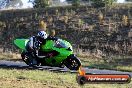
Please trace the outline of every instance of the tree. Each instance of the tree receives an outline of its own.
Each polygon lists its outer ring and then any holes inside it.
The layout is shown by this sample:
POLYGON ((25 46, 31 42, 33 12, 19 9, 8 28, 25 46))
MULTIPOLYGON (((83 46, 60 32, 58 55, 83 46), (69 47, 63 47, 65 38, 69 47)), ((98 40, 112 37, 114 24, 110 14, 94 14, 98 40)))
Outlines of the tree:
POLYGON ((104 7, 105 5, 104 1, 102 0, 90 0, 93 2, 92 5, 92 6, 97 7, 104 7))
POLYGON ((50 5, 50 1, 52 0, 34 0, 33 7, 36 8, 44 8, 50 5))
POLYGON ((95 7, 100 7, 111 6, 113 3, 114 2, 118 1, 116 0, 90 0, 94 3, 92 5, 95 7))
POLYGON ((72 6, 78 7, 80 4, 80 0, 72 0, 72 6))
POLYGON ((104 0, 106 6, 111 6, 113 3, 114 2, 118 1, 116 0, 104 0))
POLYGON ((132 2, 132 0, 124 0, 127 1, 132 2))

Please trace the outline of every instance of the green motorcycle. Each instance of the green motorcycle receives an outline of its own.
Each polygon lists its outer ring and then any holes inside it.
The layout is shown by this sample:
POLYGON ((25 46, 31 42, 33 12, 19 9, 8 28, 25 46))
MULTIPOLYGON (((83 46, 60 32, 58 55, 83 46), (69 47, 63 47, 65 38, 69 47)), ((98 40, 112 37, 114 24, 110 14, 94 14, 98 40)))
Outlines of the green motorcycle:
POLYGON ((68 42, 64 40, 60 39, 59 39, 56 41, 50 40, 46 40, 46 44, 40 46, 42 47, 40 48, 42 52, 43 50, 44 54, 51 55, 51 56, 41 58, 43 57, 36 55, 36 53, 28 52, 26 48, 26 46, 29 41, 29 39, 15 39, 14 42, 16 46, 22 50, 21 56, 23 61, 28 65, 32 65, 31 64, 30 60, 35 57, 35 58, 37 62, 37 66, 48 66, 61 67, 65 66, 71 70, 78 70, 81 65, 81 61, 73 54, 73 50, 71 44, 68 42))

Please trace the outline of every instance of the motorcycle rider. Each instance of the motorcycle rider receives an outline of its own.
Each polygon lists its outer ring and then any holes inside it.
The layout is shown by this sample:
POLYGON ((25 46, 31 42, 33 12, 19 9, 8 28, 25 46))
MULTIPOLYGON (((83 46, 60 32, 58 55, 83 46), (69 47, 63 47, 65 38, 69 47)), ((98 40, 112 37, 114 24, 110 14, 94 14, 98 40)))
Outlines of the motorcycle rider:
MULTIPOLYGON (((30 51, 28 52, 33 53, 32 57, 33 55, 33 58, 35 53, 39 58, 44 58, 52 56, 51 54, 48 54, 43 51, 41 51, 41 45, 44 45, 46 42, 46 40, 51 40, 56 41, 59 39, 53 36, 49 36, 45 31, 41 31, 39 32, 38 32, 37 36, 34 36, 30 37, 29 41, 27 45, 27 51, 30 51)), ((32 64, 37 64, 35 58, 32 59, 32 64)))
MULTIPOLYGON (((28 52, 33 53, 32 57, 33 56, 34 56, 35 53, 38 57, 42 58, 51 56, 49 55, 51 54, 47 55, 46 54, 44 51, 41 51, 41 47, 42 43, 44 45, 46 42, 46 40, 53 40, 57 41, 57 38, 52 35, 52 34, 56 33, 54 32, 55 33, 51 32, 52 33, 51 36, 50 36, 45 32, 46 30, 47 24, 42 20, 40 20, 39 25, 39 30, 38 28, 39 31, 37 35, 38 36, 34 36, 30 37, 29 41, 27 45, 27 47, 26 47, 28 52)), ((32 61, 33 62, 35 59, 32 61)))
POLYGON ((30 53, 30 62, 31 64, 29 65, 36 65, 37 63, 35 56, 35 55, 39 56, 38 55, 40 48, 40 47, 43 42, 47 37, 48 36, 46 32, 45 31, 41 31, 39 32, 38 32, 37 36, 34 36, 30 37, 28 42, 26 46, 26 50, 30 53))
POLYGON ((33 36, 29 38, 29 41, 28 46, 29 44, 30 49, 34 50, 38 50, 41 44, 46 40, 48 36, 46 32, 45 31, 42 31, 38 32, 37 36, 33 36))
POLYGON ((43 20, 40 20, 39 22, 39 26, 38 31, 39 31, 37 35, 38 36, 34 36, 30 37, 28 45, 29 47, 27 48, 31 49, 28 51, 32 51, 30 52, 35 51, 39 49, 39 45, 37 44, 41 44, 47 37, 48 36, 46 32, 45 33, 47 25, 43 20))

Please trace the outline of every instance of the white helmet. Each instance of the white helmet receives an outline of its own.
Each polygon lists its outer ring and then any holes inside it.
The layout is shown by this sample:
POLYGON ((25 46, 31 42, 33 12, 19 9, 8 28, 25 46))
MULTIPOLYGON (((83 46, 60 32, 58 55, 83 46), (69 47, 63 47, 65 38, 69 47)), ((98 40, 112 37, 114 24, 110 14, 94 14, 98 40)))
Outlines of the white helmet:
POLYGON ((40 31, 37 36, 41 36, 39 37, 46 39, 47 37, 47 35, 45 31, 40 31))

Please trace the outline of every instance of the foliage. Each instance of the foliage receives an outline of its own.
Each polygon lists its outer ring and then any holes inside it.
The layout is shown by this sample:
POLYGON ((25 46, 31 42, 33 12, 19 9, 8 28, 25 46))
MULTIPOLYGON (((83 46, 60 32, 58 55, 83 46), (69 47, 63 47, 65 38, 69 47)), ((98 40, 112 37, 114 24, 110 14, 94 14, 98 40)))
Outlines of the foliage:
MULTIPOLYGON (((7 26, 5 22, 0 21, 0 31, 7 26)), ((1 31, 0 33, 1 35, 1 31)))
POLYGON ((124 0, 127 1, 132 2, 132 0, 124 0))
POLYGON ((94 3, 92 5, 95 7, 100 7, 111 6, 113 3, 114 2, 118 1, 116 0, 90 0, 94 3))
POLYGON ((111 6, 113 3, 114 2, 118 1, 116 0, 104 0, 104 1, 107 6, 111 6))
POLYGON ((80 7, 80 0, 72 0, 72 6, 78 7, 79 5, 80 7))
POLYGON ((35 0, 33 6, 35 8, 44 8, 50 5, 50 0, 35 0))
POLYGON ((123 25, 126 26, 128 25, 128 16, 124 15, 123 14, 122 21, 123 25))
POLYGON ((68 16, 64 16, 63 19, 64 19, 64 23, 66 23, 67 25, 68 21, 68 16))
POLYGON ((82 19, 78 19, 78 25, 81 26, 85 23, 84 22, 82 19))
POLYGON ((99 20, 99 23, 102 23, 104 18, 102 11, 101 13, 100 11, 98 16, 99 20))

